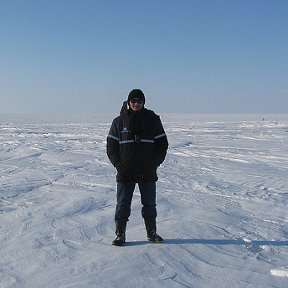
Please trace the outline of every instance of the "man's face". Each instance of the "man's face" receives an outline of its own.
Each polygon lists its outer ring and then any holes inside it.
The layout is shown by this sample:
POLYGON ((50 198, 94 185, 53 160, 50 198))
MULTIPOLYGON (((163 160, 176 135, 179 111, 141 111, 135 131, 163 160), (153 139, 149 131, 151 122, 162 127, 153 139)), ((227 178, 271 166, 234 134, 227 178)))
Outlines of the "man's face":
POLYGON ((144 100, 143 100, 139 98, 135 98, 129 101, 131 102, 129 104, 131 109, 136 112, 141 110, 143 108, 144 104, 144 100))

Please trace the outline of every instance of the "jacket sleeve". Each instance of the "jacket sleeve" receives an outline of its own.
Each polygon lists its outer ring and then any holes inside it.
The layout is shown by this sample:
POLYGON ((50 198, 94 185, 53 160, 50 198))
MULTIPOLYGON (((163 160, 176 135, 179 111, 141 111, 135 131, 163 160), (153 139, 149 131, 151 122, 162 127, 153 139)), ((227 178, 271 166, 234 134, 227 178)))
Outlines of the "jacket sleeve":
POLYGON ((112 164, 116 167, 118 162, 120 162, 119 147, 119 135, 118 130, 117 123, 116 119, 114 119, 110 128, 110 129, 109 133, 107 137, 106 152, 109 159, 112 164))
POLYGON ((156 120, 156 124, 154 140, 155 149, 154 147, 155 154, 155 158, 157 166, 159 166, 164 160, 166 156, 168 147, 168 142, 166 134, 163 127, 159 115, 156 120))

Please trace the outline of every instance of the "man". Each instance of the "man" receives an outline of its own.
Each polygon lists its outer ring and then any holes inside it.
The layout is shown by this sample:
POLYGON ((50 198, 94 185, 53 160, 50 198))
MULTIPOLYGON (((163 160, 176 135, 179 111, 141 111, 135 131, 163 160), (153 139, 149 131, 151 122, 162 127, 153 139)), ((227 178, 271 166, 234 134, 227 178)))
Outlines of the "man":
POLYGON ((143 93, 140 89, 134 89, 129 93, 128 98, 124 103, 119 116, 113 120, 107 139, 107 154, 111 162, 117 168, 117 202, 115 214, 116 232, 116 237, 112 244, 118 246, 124 245, 126 239, 125 235, 127 222, 131 213, 131 203, 134 190, 137 182, 141 194, 142 212, 142 216, 144 219, 148 240, 156 243, 164 240, 156 232, 156 219, 157 215, 156 204, 156 181, 158 180, 156 171, 158 166, 164 161, 168 147, 168 141, 159 116, 144 107, 145 101, 145 97, 143 93))

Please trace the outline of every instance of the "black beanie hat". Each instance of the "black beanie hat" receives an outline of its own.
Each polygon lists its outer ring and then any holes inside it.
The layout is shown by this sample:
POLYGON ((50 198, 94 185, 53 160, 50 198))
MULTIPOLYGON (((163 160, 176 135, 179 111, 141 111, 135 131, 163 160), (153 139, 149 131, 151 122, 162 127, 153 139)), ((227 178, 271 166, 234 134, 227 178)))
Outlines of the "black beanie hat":
POLYGON ((128 105, 131 100, 136 98, 144 100, 144 105, 145 103, 145 97, 143 92, 139 89, 134 89, 129 93, 128 98, 128 105))

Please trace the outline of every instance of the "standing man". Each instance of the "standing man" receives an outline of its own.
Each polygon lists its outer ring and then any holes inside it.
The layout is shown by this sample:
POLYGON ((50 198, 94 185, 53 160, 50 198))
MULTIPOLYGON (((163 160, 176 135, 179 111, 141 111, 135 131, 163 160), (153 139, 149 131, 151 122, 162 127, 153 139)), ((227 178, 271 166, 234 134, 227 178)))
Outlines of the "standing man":
POLYGON ((116 237, 111 245, 122 246, 125 242, 126 225, 131 213, 131 203, 134 190, 137 182, 141 194, 142 212, 142 216, 144 219, 148 240, 156 243, 164 240, 156 232, 156 219, 157 215, 156 204, 156 182, 158 178, 156 171, 158 166, 164 161, 168 147, 168 141, 159 116, 144 107, 145 101, 145 97, 143 93, 140 89, 134 89, 129 93, 127 101, 124 102, 119 116, 113 120, 107 139, 107 154, 111 162, 117 168, 117 202, 115 214, 116 232, 116 237))

